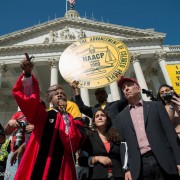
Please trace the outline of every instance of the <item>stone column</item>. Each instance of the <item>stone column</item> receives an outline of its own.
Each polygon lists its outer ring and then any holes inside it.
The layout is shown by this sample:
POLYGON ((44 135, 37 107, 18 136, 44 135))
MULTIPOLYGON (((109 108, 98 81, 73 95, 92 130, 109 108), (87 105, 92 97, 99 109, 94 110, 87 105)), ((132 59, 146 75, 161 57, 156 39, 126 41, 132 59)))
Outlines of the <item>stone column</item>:
POLYGON ((149 74, 151 77, 150 77, 152 81, 155 91, 155 94, 153 95, 156 95, 160 86, 160 83, 158 79, 158 73, 157 69, 153 68, 152 68, 149 74))
POLYGON ((5 63, 3 61, 0 65, 0 89, 1 87, 3 74, 7 71, 7 67, 5 63))
POLYGON ((54 58, 50 59, 49 58, 49 62, 51 67, 51 73, 50 86, 57 84, 58 84, 58 60, 54 58))
POLYGON ((166 82, 168 85, 172 86, 172 84, 167 71, 165 66, 166 64, 166 60, 165 62, 166 56, 166 52, 160 51, 162 52, 156 52, 155 55, 155 59, 159 64, 161 69, 166 82))
POLYGON ((120 96, 117 83, 116 81, 110 84, 110 90, 113 102, 114 101, 121 99, 120 98, 120 96))
POLYGON ((110 91, 110 86, 106 86, 105 89, 107 93, 108 96, 107 101, 108 102, 112 102, 113 100, 112 95, 110 91))
POLYGON ((84 88, 80 88, 80 91, 81 97, 83 101, 86 106, 90 106, 90 102, 89 97, 88 89, 84 88))
MULTIPOLYGON (((137 80, 139 84, 142 89, 146 89, 147 90, 148 88, 143 74, 141 66, 139 61, 140 57, 140 53, 133 53, 135 54, 131 54, 131 62, 133 65, 133 66, 137 80)), ((148 101, 149 101, 149 99, 146 95, 141 93, 142 97, 143 100, 148 101)))

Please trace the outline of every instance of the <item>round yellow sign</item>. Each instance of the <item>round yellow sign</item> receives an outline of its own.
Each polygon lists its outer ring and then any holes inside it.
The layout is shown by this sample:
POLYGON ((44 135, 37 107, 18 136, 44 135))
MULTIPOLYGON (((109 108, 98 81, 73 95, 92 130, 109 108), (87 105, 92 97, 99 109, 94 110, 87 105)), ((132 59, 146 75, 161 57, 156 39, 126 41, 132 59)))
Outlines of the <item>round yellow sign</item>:
POLYGON ((60 58, 59 65, 59 69, 62 76, 67 82, 79 81, 79 87, 83 87, 85 88, 92 89, 105 86, 113 82, 117 79, 117 74, 124 74, 127 70, 129 66, 130 60, 129 52, 125 44, 117 39, 111 37, 103 36, 93 36, 86 38, 82 39, 70 45, 62 54, 60 58))

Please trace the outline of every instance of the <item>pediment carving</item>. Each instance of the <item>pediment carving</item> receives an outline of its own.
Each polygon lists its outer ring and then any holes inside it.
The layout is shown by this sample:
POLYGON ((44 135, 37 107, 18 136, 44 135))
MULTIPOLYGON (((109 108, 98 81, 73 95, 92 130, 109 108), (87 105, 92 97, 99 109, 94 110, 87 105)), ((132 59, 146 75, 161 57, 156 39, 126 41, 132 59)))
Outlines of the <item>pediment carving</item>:
POLYGON ((51 30, 47 37, 45 37, 44 41, 42 42, 46 44, 50 43, 61 42, 65 40, 76 40, 84 38, 88 37, 87 36, 84 30, 83 29, 82 27, 80 30, 76 30, 76 34, 75 34, 70 30, 68 26, 66 26, 66 27, 59 32, 59 33, 56 31, 51 30))
POLYGON ((67 25, 60 33, 60 39, 63 40, 72 40, 76 39, 76 38, 73 32, 69 32, 71 31, 69 29, 67 25))

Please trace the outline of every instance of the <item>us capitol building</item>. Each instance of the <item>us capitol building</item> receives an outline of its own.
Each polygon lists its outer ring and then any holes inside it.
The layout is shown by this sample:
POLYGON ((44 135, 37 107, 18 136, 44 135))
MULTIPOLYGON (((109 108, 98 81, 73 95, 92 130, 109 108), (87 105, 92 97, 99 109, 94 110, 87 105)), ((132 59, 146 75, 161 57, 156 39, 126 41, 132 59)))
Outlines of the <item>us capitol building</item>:
MULTIPOLYGON (((131 58, 131 62, 128 71, 126 72, 126 76, 136 78, 141 87, 145 89, 151 89, 156 93, 161 83, 172 84, 165 66, 168 64, 179 64, 180 58, 180 46, 174 46, 162 45, 166 34, 157 32, 152 29, 141 29, 94 21, 85 18, 81 18, 78 12, 72 9, 66 12, 64 17, 60 18, 41 24, 5 35, 0 36, 0 121, 4 126, 17 109, 17 105, 13 96, 12 95, 12 89, 18 77, 22 72, 19 63, 25 57, 24 54, 26 52, 30 55, 34 55, 34 68, 33 72, 38 79, 41 91, 41 97, 44 101, 47 88, 51 85, 59 83, 63 85, 69 100, 73 98, 73 92, 68 83, 64 81, 60 73, 59 74, 58 62, 63 51, 72 43, 82 38, 93 36, 108 36, 119 39, 121 41, 126 44, 129 50, 131 58)), ((94 97, 94 90, 90 90, 82 88, 80 90, 82 98, 86 105, 93 105, 97 102, 94 97)), ((120 98, 118 87, 116 82, 114 82, 105 88, 109 94, 108 101, 114 101, 120 98)), ((142 94, 144 100, 148 100, 147 95, 142 94)))

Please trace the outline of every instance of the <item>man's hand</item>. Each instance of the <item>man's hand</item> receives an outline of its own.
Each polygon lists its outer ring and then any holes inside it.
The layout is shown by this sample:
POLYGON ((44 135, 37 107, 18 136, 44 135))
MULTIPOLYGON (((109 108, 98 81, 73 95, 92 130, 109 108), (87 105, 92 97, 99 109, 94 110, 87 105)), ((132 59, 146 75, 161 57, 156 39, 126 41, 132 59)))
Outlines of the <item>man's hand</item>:
POLYGON ((16 160, 18 160, 19 156, 24 153, 25 148, 25 144, 24 143, 12 154, 11 161, 10 159, 11 166, 16 163, 16 160))
POLYGON ((171 100, 172 103, 173 101, 173 104, 179 112, 180 110, 180 98, 175 96, 174 94, 173 97, 171 100))
POLYGON ((13 133, 13 131, 17 128, 19 128, 19 124, 18 124, 16 119, 13 119, 9 120, 4 129, 5 135, 9 135, 13 133))
POLYGON ((70 86, 74 89, 78 89, 79 81, 72 81, 74 82, 70 83, 70 86))
POLYGON ((25 130, 26 130, 27 133, 29 133, 33 131, 34 127, 34 125, 32 124, 28 124, 30 125, 27 125, 25 130))
POLYGON ((13 119, 11 120, 9 120, 8 125, 13 128, 19 128, 19 124, 18 124, 17 120, 13 119))
POLYGON ((132 180, 132 177, 130 171, 127 171, 125 174, 125 180, 132 180))
POLYGON ((26 57, 22 60, 20 65, 23 70, 25 75, 28 76, 31 74, 33 67, 34 66, 32 62, 31 63, 31 59, 27 53, 25 53, 25 55, 26 57))
POLYGON ((123 79, 124 75, 120 73, 120 74, 117 75, 117 81, 119 81, 122 77, 123 79))
POLYGON ((79 81, 72 81, 74 82, 70 83, 70 85, 74 91, 74 95, 77 96, 75 95, 79 95, 78 89, 79 81))

